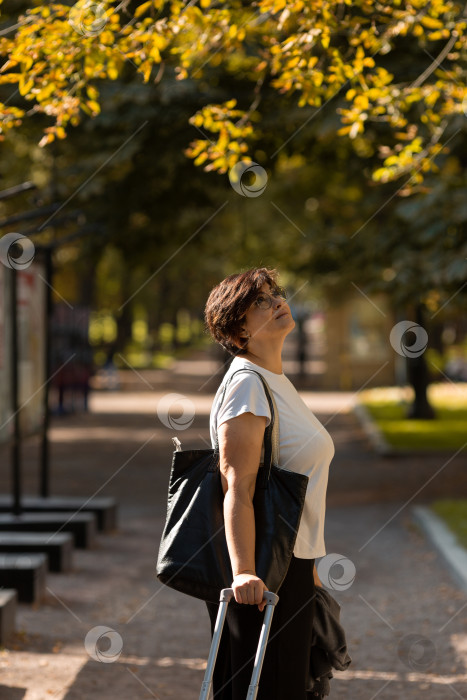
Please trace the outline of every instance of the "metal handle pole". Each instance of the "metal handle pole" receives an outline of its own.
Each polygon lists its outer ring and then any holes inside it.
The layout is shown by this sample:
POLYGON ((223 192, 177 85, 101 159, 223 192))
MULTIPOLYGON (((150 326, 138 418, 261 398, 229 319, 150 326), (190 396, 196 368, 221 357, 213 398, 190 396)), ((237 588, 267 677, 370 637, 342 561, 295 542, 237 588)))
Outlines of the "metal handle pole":
MULTIPOLYGON (((219 648, 221 636, 225 620, 228 605, 230 601, 234 596, 233 588, 222 589, 220 596, 220 604, 214 630, 204 678, 201 689, 199 700, 208 700, 212 684, 214 668, 219 648)), ((274 609, 279 599, 277 595, 266 590, 263 597, 266 601, 266 606, 252 677, 247 696, 247 700, 255 700, 258 692, 259 679, 261 672, 274 609)))
POLYGON ((252 674, 250 685, 248 689, 247 700, 256 700, 259 686, 259 681, 261 673, 268 639, 275 606, 280 598, 276 594, 269 592, 265 592, 264 597, 267 601, 263 622, 252 674))
POLYGON ((205 674, 200 693, 199 700, 208 700, 211 688, 215 662, 217 657, 222 632, 225 620, 228 605, 234 594, 233 589, 222 589, 220 597, 220 603, 214 631, 205 674))

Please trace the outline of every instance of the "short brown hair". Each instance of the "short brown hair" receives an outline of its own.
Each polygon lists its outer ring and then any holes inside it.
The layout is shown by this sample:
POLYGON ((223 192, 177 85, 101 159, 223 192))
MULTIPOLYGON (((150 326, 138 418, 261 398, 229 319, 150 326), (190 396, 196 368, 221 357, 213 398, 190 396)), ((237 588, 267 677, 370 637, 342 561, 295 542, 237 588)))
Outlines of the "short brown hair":
POLYGON ((207 301, 205 309, 205 318, 206 328, 216 342, 220 343, 231 355, 245 354, 247 350, 248 339, 243 340, 239 337, 244 316, 254 301, 263 284, 268 283, 272 289, 278 288, 277 280, 278 274, 276 269, 263 268, 251 268, 245 272, 230 275, 212 289, 207 301))

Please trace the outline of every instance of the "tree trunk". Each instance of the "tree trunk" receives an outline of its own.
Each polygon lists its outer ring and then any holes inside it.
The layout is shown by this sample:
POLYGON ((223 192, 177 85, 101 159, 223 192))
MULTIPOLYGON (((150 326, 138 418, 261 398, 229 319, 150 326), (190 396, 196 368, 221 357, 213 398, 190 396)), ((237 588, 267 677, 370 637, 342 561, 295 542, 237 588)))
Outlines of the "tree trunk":
POLYGON ((440 322, 436 322, 431 326, 430 337, 430 347, 434 349, 442 356, 444 355, 444 345, 442 336, 444 328, 444 323, 440 322))
MULTIPOLYGON (((424 352, 422 352, 418 357, 407 357, 407 377, 414 390, 415 398, 407 413, 407 418, 414 419, 434 419, 436 416, 435 412, 428 400, 427 391, 430 381, 429 374, 424 352)), ((424 327, 423 305, 418 303, 415 310, 415 315, 416 323, 424 327)))
MULTIPOLYGON (((117 337, 114 344, 114 352, 124 354, 126 343, 132 338, 132 328, 133 314, 131 302, 124 303, 124 305, 116 319, 117 323, 117 337)), ((124 301, 128 300, 132 293, 130 281, 127 276, 122 279, 122 297, 124 301)))
POLYGON ((85 267, 87 268, 82 267, 79 272, 79 304, 93 309, 95 302, 95 281, 96 283, 95 273, 97 262, 95 264, 91 264, 85 267))
POLYGON ((304 326, 306 316, 302 314, 297 314, 297 340, 296 357, 299 369, 299 379, 303 380, 305 376, 306 372, 307 348, 307 338, 304 326))
POLYGON ((151 304, 147 310, 148 314, 148 327, 153 339, 152 351, 157 352, 161 350, 161 343, 159 337, 159 333, 160 327, 163 321, 163 306, 164 300, 168 298, 168 287, 165 275, 161 271, 159 278, 157 291, 155 292, 153 304, 151 304))

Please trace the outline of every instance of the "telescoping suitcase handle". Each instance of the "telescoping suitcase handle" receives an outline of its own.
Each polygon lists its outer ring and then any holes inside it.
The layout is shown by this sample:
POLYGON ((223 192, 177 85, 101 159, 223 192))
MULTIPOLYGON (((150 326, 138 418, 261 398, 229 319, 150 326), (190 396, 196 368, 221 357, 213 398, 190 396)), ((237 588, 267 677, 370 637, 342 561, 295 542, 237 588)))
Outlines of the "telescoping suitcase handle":
MULTIPOLYGON (((225 620, 228 604, 234 596, 234 592, 232 588, 227 588, 221 590, 220 599, 220 603, 205 673, 199 700, 208 700, 212 684, 214 668, 219 648, 221 636, 225 620)), ((266 600, 266 607, 252 674, 251 680, 247 696, 247 700, 255 700, 257 696, 260 675, 262 669, 265 652, 275 606, 279 599, 279 595, 265 590, 262 598, 266 600)))

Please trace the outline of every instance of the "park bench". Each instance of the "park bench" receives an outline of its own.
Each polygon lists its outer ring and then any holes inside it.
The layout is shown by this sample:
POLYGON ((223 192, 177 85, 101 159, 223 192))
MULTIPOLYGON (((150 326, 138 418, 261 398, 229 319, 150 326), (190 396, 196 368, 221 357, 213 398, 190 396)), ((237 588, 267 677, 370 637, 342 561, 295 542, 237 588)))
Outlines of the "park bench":
POLYGON ((40 602, 43 598, 45 594, 45 589, 47 569, 47 556, 42 553, 10 553, 8 554, 0 554, 0 588, 16 589, 18 596, 18 600, 22 602, 33 603, 40 602))
POLYGON ((0 646, 5 646, 10 640, 15 630, 15 623, 18 595, 15 589, 5 588, 0 591, 0 646))
MULTIPOLYGON (((24 512, 42 512, 47 511, 64 512, 69 511, 92 512, 96 514, 98 530, 102 532, 109 532, 117 528, 117 504, 114 498, 108 497, 101 497, 93 498, 88 500, 82 497, 56 496, 46 497, 48 498, 33 496, 22 496, 21 501, 21 507, 24 512)), ((13 509, 13 500, 11 495, 0 494, 0 513, 11 513, 13 509)))
POLYGON ((66 573, 71 570, 72 566, 73 544, 74 539, 72 534, 68 532, 62 532, 55 534, 52 532, 29 532, 0 532, 0 553, 43 553, 47 555, 49 571, 66 573))
POLYGON ((57 531, 72 532, 74 539, 74 545, 78 548, 89 548, 93 546, 95 542, 96 528, 96 516, 92 513, 85 513, 55 512, 45 513, 27 512, 20 515, 13 515, 9 513, 0 513, 0 532, 53 532, 51 542, 59 534, 57 531))

